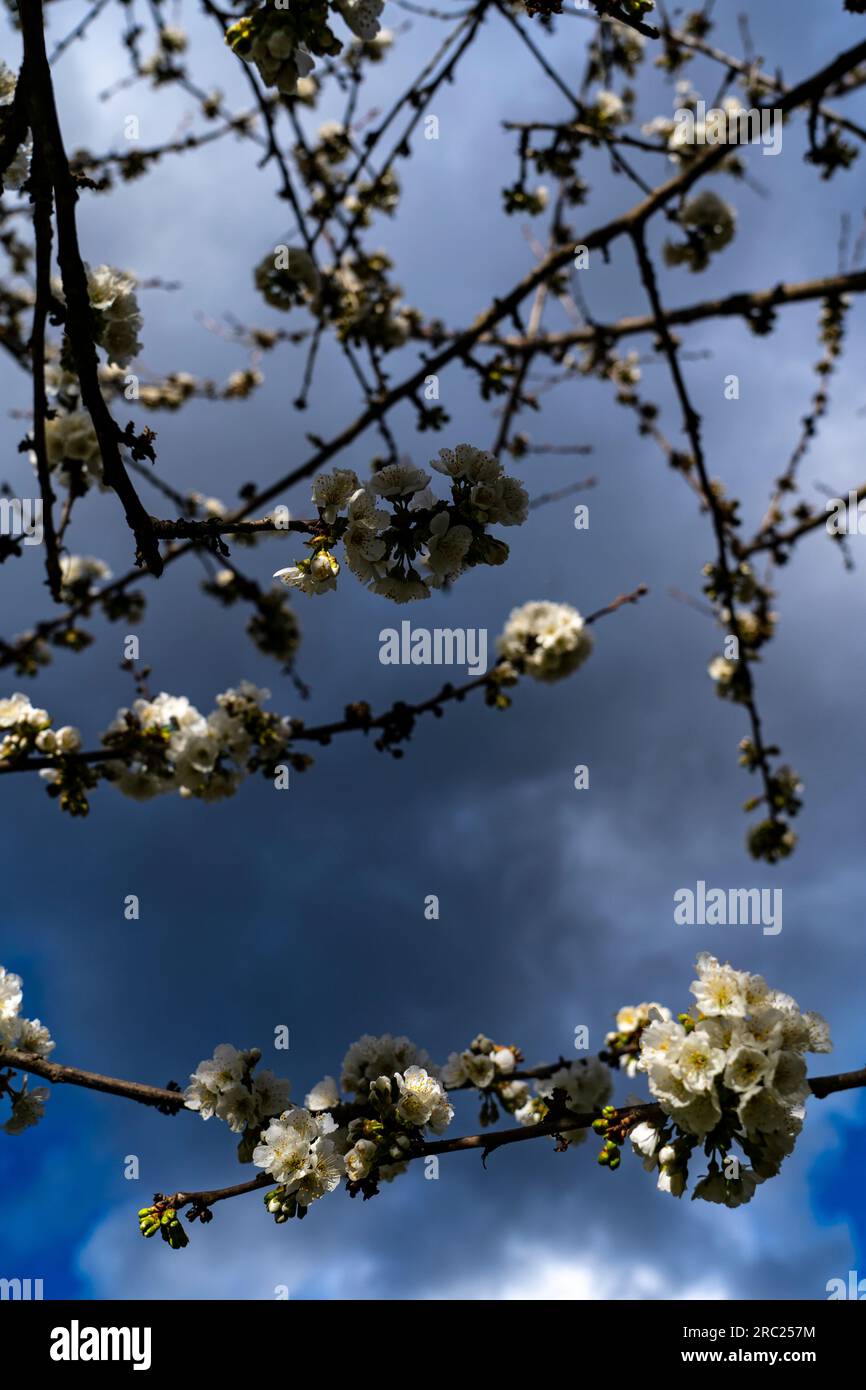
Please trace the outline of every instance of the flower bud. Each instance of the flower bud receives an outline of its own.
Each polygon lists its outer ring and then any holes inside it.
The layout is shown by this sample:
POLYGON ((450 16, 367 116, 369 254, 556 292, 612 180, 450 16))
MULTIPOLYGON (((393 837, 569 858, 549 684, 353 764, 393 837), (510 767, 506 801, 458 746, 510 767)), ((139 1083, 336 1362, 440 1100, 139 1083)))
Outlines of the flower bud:
POLYGON ((80 749, 82 741, 80 730, 71 726, 63 726, 56 731, 56 743, 57 751, 64 754, 68 754, 76 752, 80 749))

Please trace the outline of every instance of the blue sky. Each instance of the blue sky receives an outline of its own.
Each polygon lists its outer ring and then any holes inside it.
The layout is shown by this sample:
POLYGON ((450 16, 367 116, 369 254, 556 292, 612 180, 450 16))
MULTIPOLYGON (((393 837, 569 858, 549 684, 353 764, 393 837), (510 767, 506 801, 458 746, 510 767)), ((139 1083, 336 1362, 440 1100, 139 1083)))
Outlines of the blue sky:
MULTIPOLYGON (((837 1048, 816 1070, 851 1069, 863 1061, 863 569, 848 575, 823 537, 807 540, 778 579, 779 630, 758 673, 765 724, 807 785, 797 855, 774 869, 747 859, 741 803, 752 789, 735 758, 744 718, 716 698, 705 669, 720 640, 710 621, 669 596, 671 586, 697 595, 712 539, 693 499, 600 383, 582 382, 543 396, 543 413, 521 420, 537 442, 592 444, 593 458, 531 457, 520 468, 532 495, 595 472, 589 531, 574 532, 571 499, 532 514, 503 570, 475 571, 425 606, 424 623, 499 628, 511 607, 530 598, 559 598, 588 612, 643 580, 651 595, 599 626, 594 656, 570 682, 519 690, 507 715, 470 702, 419 728, 400 764, 359 738, 335 743, 285 795, 254 779, 229 803, 129 802, 102 788, 85 823, 63 818, 35 779, 0 782, 7 884, 0 905, 0 962, 25 978, 25 1011, 50 1023, 61 1061, 160 1084, 185 1077, 221 1041, 260 1046, 299 1099, 363 1032, 405 1032, 440 1061, 480 1031, 521 1044, 530 1062, 569 1052, 576 1024, 588 1024, 595 1048, 620 1004, 653 997, 684 1008, 696 951, 708 948, 828 1016, 837 1048), (700 878, 720 886, 783 888, 784 931, 674 926, 671 895, 700 878), (268 1048, 279 1023, 291 1028, 289 1057, 268 1048), (573 791, 574 764, 591 766, 591 791, 573 791), (140 895, 141 920, 124 921, 123 898, 140 895), (424 920, 424 897, 440 896, 440 921, 424 920)), ((782 1174, 737 1212, 663 1197, 635 1161, 611 1176, 595 1166, 592 1145, 564 1155, 535 1143, 494 1154, 485 1173, 475 1155, 452 1155, 433 1183, 414 1170, 369 1204, 334 1195, 303 1222, 275 1228, 255 1196, 226 1204, 182 1253, 139 1238, 134 1212, 154 1190, 218 1185, 241 1177, 228 1132, 189 1114, 170 1119, 120 1101, 56 1087, 41 1127, 0 1145, 1 1274, 44 1279, 46 1297, 267 1298, 282 1284, 297 1298, 822 1298, 827 1280, 866 1268, 866 1217, 861 1182, 866 1105, 854 1094, 811 1105, 805 1132, 782 1174), (122 1176, 128 1154, 140 1158, 140 1182, 122 1176)), ((199 313, 282 327, 287 321, 256 298, 250 268, 292 229, 274 179, 240 143, 225 143, 171 162, 112 196, 81 199, 85 256, 182 283, 177 292, 143 291, 145 366, 222 377, 245 362, 239 349, 200 326, 199 313)), ((398 220, 378 219, 373 243, 390 250, 409 303, 463 325, 532 264, 520 219, 502 219, 500 190, 516 175, 512 141, 499 122, 559 117, 563 103, 532 73, 509 26, 491 16, 456 83, 435 99, 441 138, 416 142, 398 220)), ((378 631, 402 616, 348 578, 336 594, 295 603, 305 633, 297 669, 313 689, 309 703, 246 641, 240 610, 224 611, 202 596, 196 563, 182 560, 149 594, 141 648, 155 688, 186 694, 201 708, 243 676, 269 687, 278 709, 324 720, 361 697, 378 706, 431 693, 437 673, 379 665, 378 631)), ((684 345, 710 354, 687 365, 714 475, 723 476, 753 526, 794 445, 815 384, 817 304, 781 310, 777 333, 759 342, 734 319, 688 329, 684 345), (727 373, 741 375, 740 401, 723 399, 727 373)), ((330 434, 358 414, 358 390, 339 356, 326 350, 307 414, 290 410, 303 360, 287 347, 264 360, 265 386, 248 404, 199 403, 155 420, 161 475, 232 501, 244 480, 276 478, 308 455, 307 430, 330 434)), ((718 175, 710 183, 738 207, 738 237, 705 275, 663 272, 667 304, 836 272, 840 215, 863 216, 859 170, 826 184, 804 163, 801 119, 774 160, 749 152, 750 187, 718 175)), ((123 70, 114 8, 57 66, 58 94, 69 146, 117 147, 127 113, 140 115, 144 144, 168 138, 192 105, 182 93, 132 89, 105 103, 96 96, 123 70)), ((60 656, 27 693, 93 740, 133 691, 119 667, 122 630, 96 622, 97 644, 81 657, 60 656)), ((816 479, 842 494, 862 479, 864 304, 855 304, 827 419, 800 473, 808 496, 816 479)), ((749 8, 756 50, 793 82, 863 36, 863 19, 796 0, 780 33, 777 4, 759 0, 749 8)), ((394 414, 399 443, 422 466, 442 443, 490 444, 497 422, 454 369, 440 386, 452 423, 439 439, 415 436, 409 412, 394 414)), ((385 23, 406 28, 361 105, 385 105, 440 36, 438 27, 386 3, 385 23)), ((646 310, 625 246, 581 282, 597 318, 646 310)), ((46 610, 38 552, 4 568, 0 632, 19 632, 46 610)), ((233 58, 186 5, 198 77, 242 107, 248 99, 233 58)), ((130 549, 111 498, 93 498, 70 542, 125 569, 130 549)), ((24 489, 29 465, 16 454, 27 382, 3 361, 2 476, 24 489)), ((634 201, 632 187, 590 151, 588 228, 634 201)), ((579 83, 590 25, 565 16, 543 47, 568 81, 579 83)), ((237 557, 261 581, 295 557, 277 538, 237 557)), ((672 111, 672 92, 654 69, 641 78, 641 117, 672 111)), ((670 436, 679 430, 663 365, 646 363, 643 386, 662 403, 670 436)), ((718 0, 718 45, 739 52, 736 3, 718 0)), ((342 461, 365 474, 379 441, 366 434, 342 461)), ((720 70, 697 61, 687 73, 712 101, 720 70)), ((476 1129, 473 1102, 461 1098, 453 1132, 476 1129)), ((418 361, 411 347, 392 361, 395 378, 418 361)), ((51 25, 59 38, 74 7, 64 2, 51 25)), ((284 500, 302 513, 306 487, 284 500)), ((313 125, 339 111, 324 100, 313 125)))

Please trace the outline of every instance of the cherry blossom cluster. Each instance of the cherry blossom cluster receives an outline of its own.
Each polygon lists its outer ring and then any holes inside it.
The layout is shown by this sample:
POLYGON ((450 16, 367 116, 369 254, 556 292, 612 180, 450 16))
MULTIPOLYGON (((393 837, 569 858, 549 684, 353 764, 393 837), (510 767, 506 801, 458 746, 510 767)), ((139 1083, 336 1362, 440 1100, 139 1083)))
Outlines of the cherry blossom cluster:
MULTIPOLYGON (((616 1032, 608 1035, 608 1047, 632 1075, 643 1071, 664 1117, 660 1122, 641 1121, 628 1136, 648 1171, 658 1171, 658 1189, 679 1197, 686 1190, 692 1157, 702 1151, 708 1159, 708 1170, 694 1186, 692 1197, 736 1207, 751 1200, 758 1184, 777 1174, 784 1159, 792 1152, 803 1121, 803 1104, 809 1093, 804 1053, 825 1053, 833 1050, 826 1022, 817 1012, 802 1013, 793 997, 769 987, 762 976, 736 970, 705 952, 697 958, 697 977, 690 987, 695 1001, 690 1011, 673 1018, 669 1009, 655 1003, 619 1011, 616 1032)), ((615 1120, 601 1156, 619 1150, 615 1120)), ((593 1128, 607 1136, 608 1124, 603 1117, 593 1128)))
MULTIPOLYGON (((358 248, 345 251, 333 265, 318 267, 306 248, 284 246, 265 256, 255 269, 255 284, 268 304, 284 312, 303 305, 323 324, 332 326, 340 343, 365 344, 384 353, 402 346, 423 321, 418 311, 402 302, 402 289, 389 278, 394 263, 383 250, 368 252, 358 248)), ((356 193, 343 197, 337 166, 347 148, 332 127, 343 133, 337 122, 328 122, 320 129, 318 146, 298 156, 316 190, 315 207, 323 215, 339 202, 360 223, 368 226, 373 210, 393 213, 400 192, 394 175, 384 176, 372 183, 356 185, 356 193)), ((437 408, 426 408, 426 417, 441 424, 437 408)))
POLYGON ((684 202, 677 215, 677 220, 687 236, 684 241, 666 241, 663 250, 665 263, 670 266, 686 265, 693 272, 700 272, 706 269, 712 256, 726 247, 733 239, 736 229, 736 211, 712 189, 704 189, 684 202))
POLYGON ((523 1055, 518 1046, 498 1044, 483 1034, 479 1034, 465 1050, 451 1053, 441 1071, 440 1078, 448 1089, 475 1088, 481 1095, 480 1123, 484 1126, 494 1123, 498 1119, 500 1107, 510 1114, 516 1114, 529 1098, 529 1086, 525 1081, 511 1079, 523 1055))
MULTIPOLYGON (((454 1116, 439 1072, 426 1053, 405 1037, 365 1035, 350 1047, 343 1061, 341 1085, 353 1098, 348 1109, 360 1111, 350 1117, 344 1135, 338 1131, 334 1141, 343 1156, 348 1190, 353 1196, 360 1192, 366 1197, 375 1195, 380 1181, 391 1181, 405 1170, 408 1159, 416 1154, 418 1142, 426 1131, 441 1135, 454 1116)), ((322 1116, 340 1104, 336 1081, 328 1075, 306 1096, 305 1103, 321 1122, 322 1116)))
MULTIPOLYGON (((6 187, 19 190, 29 177, 30 171, 30 160, 32 152, 32 142, 29 133, 16 150, 2 177, 2 182, 6 187)), ((0 132, 2 132, 4 111, 11 107, 14 100, 17 87, 17 77, 4 61, 0 58, 0 132)))
MULTIPOLYGON (((55 1046, 48 1029, 39 1019, 30 1020, 22 1016, 20 1011, 23 1000, 23 987, 21 978, 0 966, 0 1047, 13 1048, 40 1058, 48 1057, 55 1046)), ((13 1088, 10 1082, 0 1080, 0 1096, 7 1095, 11 1103, 11 1117, 2 1125, 3 1133, 17 1135, 37 1124, 44 1114, 44 1106, 49 1094, 48 1089, 43 1087, 28 1088, 28 1077, 23 1077, 19 1088, 13 1088)))
MULTIPOLYGON (((103 472, 100 445, 89 413, 83 409, 76 409, 56 414, 45 422, 45 438, 47 461, 50 469, 57 472, 60 482, 78 495, 87 491, 92 484, 103 487, 103 472)), ((37 465, 36 455, 32 450, 30 456, 34 469, 37 465)))
MULTIPOLYGON (((341 53, 342 45, 330 27, 328 0, 292 0, 292 4, 277 7, 263 5, 234 23, 226 32, 226 41, 241 59, 256 66, 265 84, 288 96, 297 95, 299 81, 308 77, 314 67, 313 55, 333 57, 341 53)), ((374 41, 380 29, 379 20, 385 0, 338 0, 331 8, 340 14, 354 35, 367 42, 374 41)))
POLYGON ((490 525, 520 526, 528 515, 528 498, 521 481, 506 475, 496 457, 465 444, 442 450, 430 466, 451 480, 451 502, 433 496, 430 475, 406 462, 387 464, 362 486, 353 470, 341 469, 316 477, 311 495, 319 513, 319 532, 307 542, 312 554, 273 576, 309 595, 334 590, 341 565, 332 551, 342 542, 348 566, 363 585, 399 604, 429 597, 432 589, 452 582, 476 564, 499 565, 508 557, 508 545, 488 534, 490 525))
MULTIPOLYGON (((245 776, 264 769, 269 776, 288 745, 292 722, 262 708, 270 693, 245 681, 217 696, 216 708, 205 717, 186 697, 161 693, 152 699, 138 698, 130 708, 122 708, 101 739, 105 751, 92 760, 81 753, 81 732, 68 725, 54 730, 49 712, 32 706, 27 697, 19 693, 0 699, 0 765, 16 766, 41 755, 52 759, 52 765, 39 767, 50 796, 58 799, 62 809, 76 816, 88 813, 87 793, 103 778, 129 797, 143 801, 168 792, 213 802, 233 794, 245 776)), ((306 755, 287 755, 294 767, 306 766, 306 755)))
POLYGON ((20 693, 16 693, 9 697, 0 698, 0 762, 7 761, 13 762, 35 752, 49 754, 74 754, 81 748, 81 736, 78 730, 68 725, 55 730, 51 728, 51 717, 46 710, 32 706, 28 697, 20 693))
POLYGON ((224 1121, 232 1132, 240 1134, 261 1127, 262 1123, 284 1112, 289 1102, 290 1083, 267 1070, 252 1074, 261 1057, 259 1049, 240 1051, 228 1044, 221 1044, 215 1050, 213 1057, 202 1061, 191 1075, 189 1085, 184 1093, 184 1102, 187 1108, 198 1112, 205 1121, 215 1116, 224 1121))
POLYGON ((89 298, 93 316, 97 343, 104 349, 109 363, 122 368, 128 366, 142 349, 138 337, 143 322, 135 290, 136 280, 132 275, 102 264, 94 270, 87 268, 89 298))
POLYGON ((497 640, 497 648, 505 664, 505 672, 500 665, 500 674, 507 676, 509 668, 516 674, 525 674, 543 682, 552 682, 570 675, 584 663, 592 651, 593 637, 579 612, 568 604, 546 601, 533 601, 512 610, 502 634, 497 640))
MULTIPOLYGON (((46 373, 46 385, 52 413, 45 421, 45 443, 48 466, 74 495, 85 494, 93 483, 104 489, 100 444, 90 414, 80 406, 80 389, 76 378, 67 368, 66 356, 61 352, 60 361, 49 361, 46 373)), ((136 282, 132 275, 102 264, 95 269, 86 268, 94 342, 105 351, 107 361, 99 367, 102 381, 112 382, 125 371, 142 349, 138 336, 143 325, 135 288, 136 282)), ((62 283, 58 282, 53 285, 54 296, 62 303, 64 299, 62 283)), ((30 451, 30 461, 37 468, 36 453, 30 451)))
MULTIPOLYGON (((306 1096, 303 1107, 289 1105, 290 1083, 268 1071, 252 1075, 262 1054, 256 1049, 242 1052, 225 1043, 195 1069, 183 1103, 206 1119, 216 1116, 241 1136, 237 1156, 266 1172, 278 1186, 264 1197, 266 1209, 280 1225, 295 1215, 302 1219, 311 1203, 333 1191, 345 1177, 349 1194, 375 1195, 380 1181, 390 1181, 403 1171, 425 1133, 441 1134, 454 1116, 437 1071, 426 1054, 405 1037, 365 1035, 350 1047, 343 1062, 341 1085, 349 1098, 342 1100, 335 1078, 326 1075, 306 1096)), ((151 1236, 159 1229, 169 1243, 186 1244, 186 1238, 178 1237, 171 1218, 162 1221, 167 1209, 157 1206, 139 1212, 142 1233, 151 1236)))
MULTIPOLYGON (((644 135, 661 135, 668 147, 670 160, 677 165, 686 164, 702 154, 708 145, 736 143, 739 127, 739 118, 746 110, 739 98, 730 92, 713 103, 708 111, 705 102, 702 115, 699 109, 700 95, 687 79, 676 83, 674 105, 676 113, 691 112, 692 120, 659 115, 643 125, 644 135), (734 141, 728 138, 733 133, 734 141)), ((744 167, 742 158, 733 151, 715 167, 721 172, 740 174, 744 167)))
POLYGON ((105 775, 125 794, 144 801, 163 793, 176 791, 183 797, 196 797, 210 802, 232 795, 246 775, 266 765, 269 774, 289 741, 290 721, 261 709, 270 694, 246 681, 216 697, 216 708, 205 717, 186 697, 162 693, 152 700, 138 698, 130 709, 121 709, 101 741, 108 749, 117 748, 123 759, 105 766, 105 775))
POLYGON ((65 554, 60 558, 61 580, 61 596, 65 602, 73 603, 98 596, 102 584, 107 582, 113 577, 110 568, 98 557, 65 554))
MULTIPOLYGON (((735 1207, 751 1200, 758 1184, 778 1174, 802 1127, 805 1098, 818 1086, 808 1084, 804 1054, 832 1051, 827 1024, 818 1013, 803 1013, 792 997, 768 986, 763 978, 699 954, 691 1010, 674 1018, 666 1006, 653 1001, 621 1008, 601 1054, 522 1070, 522 1049, 479 1034, 440 1068, 407 1036, 365 1034, 346 1051, 338 1081, 328 1074, 309 1090, 301 1106, 290 1102, 291 1082, 260 1066, 262 1052, 222 1044, 191 1073, 188 1087, 132 1096, 173 1112, 181 1109, 223 1121, 238 1140, 238 1160, 262 1171, 254 1180, 217 1192, 159 1194, 138 1213, 140 1231, 148 1239, 158 1233, 174 1249, 189 1244, 177 1210, 187 1206, 187 1220, 209 1222, 215 1200, 261 1189, 266 1210, 280 1224, 306 1215, 309 1207, 344 1183, 349 1196, 372 1197, 417 1159, 470 1146, 490 1149, 532 1136, 552 1138, 559 1152, 584 1141, 590 1128, 605 1140, 597 1162, 615 1172, 627 1139, 664 1192, 680 1197, 688 1185, 690 1160, 702 1150, 709 1168, 693 1186, 693 1197, 735 1207), (437 1141, 455 1117, 450 1094, 471 1089, 481 1096, 481 1126, 493 1125, 503 1110, 524 1126, 489 1135, 437 1141), (610 1103, 616 1070, 646 1075, 654 1102, 614 1108, 610 1103)), ((41 1119, 48 1091, 12 1085, 29 1056, 37 1073, 87 1086, 91 1075, 44 1063, 56 1046, 41 1021, 21 1017, 22 979, 0 966, 0 1049, 16 1049, 0 1073, 0 1096, 9 1096, 13 1113, 4 1131, 17 1135, 41 1119)), ((123 1095, 155 1089, 118 1081, 111 1084, 123 1095)), ((824 1080, 849 1084, 857 1073, 824 1080)))

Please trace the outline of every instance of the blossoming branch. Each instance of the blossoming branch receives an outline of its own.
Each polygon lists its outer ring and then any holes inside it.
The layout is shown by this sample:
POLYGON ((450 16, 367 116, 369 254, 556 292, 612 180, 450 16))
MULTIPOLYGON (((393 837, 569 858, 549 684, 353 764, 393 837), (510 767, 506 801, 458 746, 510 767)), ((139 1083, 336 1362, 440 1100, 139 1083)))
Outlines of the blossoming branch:
POLYGON ((691 1007, 674 1017, 668 1007, 655 1002, 620 1008, 601 1055, 525 1068, 519 1045, 497 1042, 482 1034, 439 1066, 407 1037, 364 1035, 347 1050, 338 1081, 330 1073, 310 1088, 301 1106, 290 1102, 290 1082, 261 1066, 262 1051, 222 1044, 196 1067, 184 1092, 174 1083, 164 1089, 100 1076, 50 1061, 55 1044, 43 1023, 22 1016, 23 986, 20 977, 0 967, 0 1092, 12 1105, 3 1131, 17 1136, 43 1119, 48 1089, 28 1086, 28 1074, 132 1099, 172 1115, 183 1109, 222 1121, 238 1139, 238 1159, 261 1170, 256 1177, 224 1189, 160 1193, 137 1214, 143 1236, 159 1235, 174 1249, 189 1244, 179 1213, 190 1222, 210 1222, 217 1202, 262 1190, 265 1208, 278 1224, 305 1217, 313 1204, 343 1185, 351 1197, 373 1198, 419 1158, 435 1165, 443 1154, 478 1149, 484 1159, 502 1145, 550 1137, 560 1153, 583 1143, 590 1129, 603 1141, 596 1163, 611 1172, 618 1170, 627 1141, 664 1193, 680 1198, 692 1181, 692 1197, 732 1207, 751 1201, 760 1185, 778 1175, 804 1124, 806 1099, 866 1086, 866 1069, 809 1079, 804 1055, 832 1050, 827 1021, 762 979, 700 953, 691 1007), (472 1090, 480 1101, 481 1134, 443 1139, 455 1116, 454 1098, 472 1090), (646 1077, 652 1102, 610 1105, 617 1073, 646 1077), (487 1130, 505 1113, 518 1121, 518 1128, 487 1130))

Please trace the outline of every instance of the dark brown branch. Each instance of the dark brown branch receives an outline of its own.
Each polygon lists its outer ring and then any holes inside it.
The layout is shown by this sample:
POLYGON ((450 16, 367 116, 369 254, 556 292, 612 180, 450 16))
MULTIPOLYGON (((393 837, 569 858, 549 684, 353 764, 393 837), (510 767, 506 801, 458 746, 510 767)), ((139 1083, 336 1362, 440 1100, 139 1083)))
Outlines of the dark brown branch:
MULTIPOLYGON (((310 459, 257 494, 239 514, 244 516, 262 506, 295 483, 307 477, 350 444, 383 414, 399 401, 418 393, 430 373, 434 374, 457 357, 463 357, 504 318, 513 314, 523 299, 573 260, 574 245, 566 245, 553 251, 502 298, 495 299, 470 328, 460 333, 446 346, 422 363, 418 370, 371 405, 347 428, 318 450, 310 459)), ((729 154, 728 147, 714 146, 637 203, 631 209, 585 235, 580 243, 588 249, 603 251, 621 236, 632 234, 675 197, 685 194, 691 186, 729 154)), ((830 63, 779 98, 779 109, 785 114, 810 101, 835 80, 866 59, 865 41, 841 53, 830 63)))
MULTIPOLYGON (((661 347, 667 360, 682 415, 683 427, 689 441, 701 487, 701 495, 709 511, 716 542, 719 586, 727 614, 726 620, 738 644, 738 651, 746 651, 739 624, 735 601, 735 584, 729 561, 730 544, 727 525, 709 474, 703 446, 701 418, 691 401, 680 364, 677 346, 665 318, 654 267, 647 249, 643 226, 634 232, 634 242, 642 279, 656 319, 661 347)), ((774 808, 772 777, 769 754, 764 743, 754 684, 748 661, 743 657, 739 664, 742 682, 742 702, 747 710, 751 728, 756 763, 760 771, 768 815, 775 822, 779 821, 774 808)))
POLYGON ((47 456, 46 434, 45 329, 51 300, 52 196, 50 178, 41 146, 37 142, 32 155, 30 181, 35 239, 36 273, 36 293, 29 350, 32 363, 33 401, 33 445, 41 495, 46 569, 50 591, 56 603, 61 601, 61 571, 57 536, 54 524, 53 511, 55 499, 47 456))
POLYGON ((251 535, 273 533, 299 533, 317 535, 321 528, 317 520, 289 520, 282 522, 269 517, 255 520, 235 520, 216 518, 201 519, 183 518, 172 520, 152 519, 154 533, 161 539, 204 541, 221 535, 251 535))
MULTIPOLYGON (((55 1084, 68 1084, 112 1094, 174 1113, 184 1108, 182 1094, 177 1091, 109 1077, 45 1060, 26 1053, 6 1049, 0 1051, 0 1067, 36 1075, 55 1084)), ((586 1113, 514 1128, 439 1140, 422 1141, 406 1158, 410 1160, 449 1153, 480 1150, 485 1156, 500 1147, 589 1128, 597 1117, 596 1113, 586 1113)), ((186 1206, 208 1207, 217 1202, 274 1185, 274 1179, 265 1173, 255 1178, 229 1187, 193 1192, 180 1191, 164 1199, 165 1204, 179 1210, 186 1206)), ((866 1068, 809 1079, 810 1092, 819 1100, 847 1090, 866 1087, 866 1068)), ((663 1120, 664 1113, 658 1104, 650 1102, 620 1107, 611 1118, 632 1127, 642 1121, 663 1120)), ((519 1075, 546 1077, 561 1064, 557 1063, 531 1069, 519 1075)))
MULTIPOLYGON (((762 552, 776 552, 790 547, 802 537, 822 527, 826 527, 828 516, 827 512, 818 512, 785 530, 779 530, 772 526, 762 529, 752 542, 745 544, 738 544, 732 547, 739 558, 748 559, 755 554, 762 552)), ((858 488, 852 490, 854 498, 858 503, 866 497, 866 483, 862 483, 858 488)), ((848 498, 840 499, 847 503, 848 498)))
MULTIPOLYGON (((495 666, 492 671, 474 678, 460 686, 446 685, 435 695, 414 705, 400 701, 382 714, 374 717, 366 704, 360 703, 348 707, 347 718, 322 725, 307 728, 301 721, 293 720, 290 744, 298 740, 328 744, 334 734, 351 732, 388 731, 397 723, 402 727, 410 727, 416 718, 427 713, 439 713, 443 705, 455 701, 462 701, 469 693, 488 685, 495 676, 495 666)), ((591 625, 627 604, 635 604, 648 592, 647 585, 641 584, 634 591, 620 595, 609 604, 584 617, 585 625, 591 625)), ((0 762, 0 775, 34 771, 61 766, 61 760, 54 756, 45 756, 12 763, 0 762)), ((63 761, 90 764, 123 761, 122 748, 94 750, 66 755, 63 761)))
POLYGON ((169 1107, 174 1111, 183 1107, 182 1095, 178 1091, 106 1076, 74 1067, 61 1064, 13 1049, 0 1049, 0 1068, 10 1068, 15 1071, 33 1074, 54 1084, 68 1084, 119 1096, 147 1105, 158 1107, 169 1107))
POLYGON ((18 0, 28 79, 28 107, 35 148, 42 150, 54 191, 58 239, 58 256, 67 308, 65 325, 80 385, 82 401, 91 417, 100 449, 105 484, 117 493, 135 538, 141 562, 157 576, 162 572, 163 564, 149 516, 140 501, 123 464, 120 447, 121 433, 103 398, 98 377, 98 359, 94 339, 87 276, 79 247, 76 219, 77 183, 68 163, 55 102, 51 73, 46 51, 41 0, 18 0))
MULTIPOLYGON (((740 317, 756 323, 778 307, 849 293, 857 294, 866 292, 866 271, 858 271, 801 282, 780 283, 769 289, 751 292, 741 291, 663 312, 663 320, 669 328, 684 326, 715 318, 740 317)), ((652 315, 625 317, 610 324, 598 324, 554 333, 540 334, 533 338, 518 335, 492 336, 484 341, 496 346, 525 353, 549 352, 560 353, 573 346, 590 345, 597 341, 614 342, 622 338, 657 331, 657 319, 652 315)))
MULTIPOLYGON (((586 1113, 498 1131, 490 1131, 448 1139, 424 1141, 406 1157, 407 1161, 458 1152, 481 1151, 484 1158, 497 1149, 546 1137, 553 1137, 589 1128, 598 1117, 597 1113, 586 1113)), ((179 1192, 166 1199, 166 1204, 178 1209, 187 1205, 210 1206, 215 1202, 275 1185, 274 1179, 265 1173, 247 1182, 230 1187, 201 1192, 179 1192)), ((808 1083, 813 1095, 820 1100, 843 1090, 866 1087, 866 1068, 858 1071, 811 1079, 808 1083)), ((611 1123, 631 1128, 642 1122, 662 1124, 666 1114, 658 1103, 649 1103, 620 1107, 610 1119, 611 1123)))

